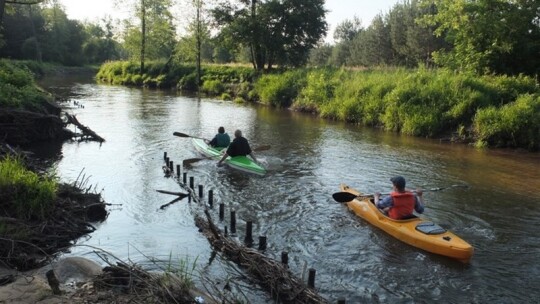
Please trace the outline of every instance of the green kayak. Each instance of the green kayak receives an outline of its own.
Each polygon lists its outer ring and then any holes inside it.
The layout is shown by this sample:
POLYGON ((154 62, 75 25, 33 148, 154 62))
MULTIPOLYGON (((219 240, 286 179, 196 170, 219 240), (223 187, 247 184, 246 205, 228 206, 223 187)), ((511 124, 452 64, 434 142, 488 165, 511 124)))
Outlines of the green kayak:
MULTIPOLYGON (((266 170, 250 158, 246 156, 236 156, 234 157, 229 157, 223 162, 227 165, 232 168, 242 171, 259 175, 266 175, 266 170)), ((222 149, 216 148, 209 146, 203 139, 193 138, 192 137, 192 141, 196 149, 201 153, 208 157, 215 157, 216 161, 218 161, 222 154, 222 149)))

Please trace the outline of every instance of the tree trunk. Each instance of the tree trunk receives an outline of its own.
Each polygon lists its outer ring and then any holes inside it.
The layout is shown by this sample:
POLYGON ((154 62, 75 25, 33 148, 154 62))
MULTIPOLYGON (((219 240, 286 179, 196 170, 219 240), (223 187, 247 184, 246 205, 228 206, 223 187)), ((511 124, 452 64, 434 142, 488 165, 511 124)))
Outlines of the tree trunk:
POLYGON ((141 0, 141 8, 142 12, 141 17, 141 34, 142 32, 141 39, 141 52, 140 71, 141 76, 144 72, 145 54, 146 34, 146 16, 145 1, 141 0))
POLYGON ((197 21, 196 28, 197 26, 196 32, 197 30, 196 36, 197 58, 196 57, 197 65, 197 86, 198 94, 200 94, 201 76, 201 25, 200 16, 201 4, 201 0, 196 0, 196 10, 197 8, 196 15, 196 23, 197 21))
POLYGON ((5 0, 0 0, 0 27, 2 26, 3 16, 5 8, 5 0))
POLYGON ((40 44, 37 35, 33 18, 32 10, 32 6, 30 4, 28 7, 29 13, 29 17, 31 25, 32 31, 34 37, 36 50, 36 60, 40 63, 42 63, 42 54, 40 44))

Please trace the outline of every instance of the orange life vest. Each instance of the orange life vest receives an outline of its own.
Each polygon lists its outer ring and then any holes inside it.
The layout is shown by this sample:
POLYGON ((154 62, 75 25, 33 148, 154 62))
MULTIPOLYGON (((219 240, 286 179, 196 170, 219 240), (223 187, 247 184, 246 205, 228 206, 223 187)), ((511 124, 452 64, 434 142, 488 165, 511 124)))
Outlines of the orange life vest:
POLYGON ((393 205, 388 211, 390 218, 395 219, 401 219, 412 214, 414 209, 415 203, 415 197, 413 193, 408 191, 401 193, 395 191, 390 194, 393 200, 393 205))

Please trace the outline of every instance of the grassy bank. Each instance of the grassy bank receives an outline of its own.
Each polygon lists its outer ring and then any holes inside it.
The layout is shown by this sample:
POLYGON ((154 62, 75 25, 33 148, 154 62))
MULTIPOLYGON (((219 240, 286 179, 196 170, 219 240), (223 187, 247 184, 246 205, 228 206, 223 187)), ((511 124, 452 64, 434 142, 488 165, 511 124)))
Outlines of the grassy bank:
POLYGON ((288 105, 288 100, 272 97, 279 95, 281 79, 288 79, 287 88, 292 89, 287 94, 294 97, 291 107, 297 110, 316 113, 322 117, 377 127, 410 135, 433 138, 450 137, 455 140, 474 142, 479 147, 504 147, 523 148, 533 151, 540 150, 540 90, 536 81, 530 77, 482 76, 466 74, 457 74, 444 70, 406 70, 402 69, 390 70, 361 71, 319 69, 304 71, 305 78, 299 77, 298 71, 287 72, 279 78, 273 75, 261 77, 255 86, 260 94, 262 100, 267 103, 288 105), (277 87, 272 94, 265 91, 277 87), (263 88, 259 89, 262 82, 263 88))
POLYGON ((46 177, 40 177, 35 173, 26 169, 18 158, 8 156, 0 161, 0 190, 3 209, 9 214, 15 215, 17 219, 34 220, 41 220, 45 219, 52 209, 56 198, 57 184, 54 179, 46 177))
MULTIPOLYGON (((502 147, 523 148, 533 151, 540 150, 540 89, 535 79, 529 77, 481 76, 470 74, 459 74, 444 70, 408 69, 349 70, 341 69, 302 69, 259 75, 249 67, 203 66, 201 90, 208 95, 236 101, 255 101, 278 107, 290 107, 296 110, 315 113, 325 118, 350 122, 415 136, 435 138, 446 138, 457 141, 472 142, 479 147, 502 147)), ((138 75, 139 67, 138 63, 122 62, 111 62, 102 66, 96 78, 106 83, 164 88, 174 88, 192 91, 196 90, 195 65, 168 65, 164 62, 148 63, 146 74, 138 75)))
POLYGON ((36 63, 29 61, 12 61, 0 59, 0 107, 15 109, 37 111, 42 110, 44 104, 52 99, 51 95, 40 89, 35 83, 34 75, 42 75, 43 71, 43 67, 36 63))

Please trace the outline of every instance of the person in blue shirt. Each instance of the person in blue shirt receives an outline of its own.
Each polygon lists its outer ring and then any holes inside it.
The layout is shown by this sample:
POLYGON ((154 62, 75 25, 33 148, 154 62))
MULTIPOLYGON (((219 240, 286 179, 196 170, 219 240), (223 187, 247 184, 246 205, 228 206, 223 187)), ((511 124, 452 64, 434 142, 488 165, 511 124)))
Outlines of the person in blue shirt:
POLYGON ((231 141, 229 136, 225 131, 224 126, 223 128, 222 126, 218 128, 218 134, 216 134, 214 138, 209 142, 209 145, 216 148, 224 148, 228 147, 231 141))
POLYGON ((419 213, 423 213, 424 209, 422 196, 423 192, 420 188, 414 193, 405 189, 406 180, 401 176, 397 176, 390 179, 393 185, 393 191, 387 196, 380 200, 381 193, 375 193, 374 198, 375 205, 380 209, 387 213, 390 218, 395 219, 406 219, 415 217, 413 214, 413 210, 419 213))
POLYGON ((242 137, 242 132, 239 130, 235 130, 234 136, 236 136, 232 142, 228 147, 226 151, 218 162, 218 166, 221 166, 222 162, 229 156, 233 157, 238 156, 245 156, 250 155, 253 160, 257 163, 257 160, 254 155, 246 138, 242 137))

